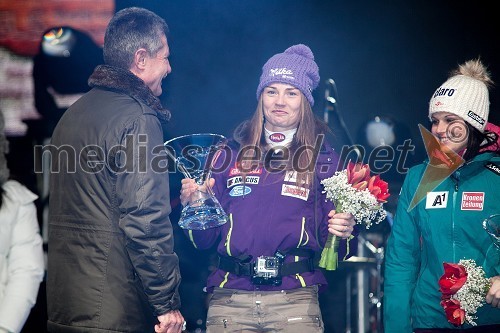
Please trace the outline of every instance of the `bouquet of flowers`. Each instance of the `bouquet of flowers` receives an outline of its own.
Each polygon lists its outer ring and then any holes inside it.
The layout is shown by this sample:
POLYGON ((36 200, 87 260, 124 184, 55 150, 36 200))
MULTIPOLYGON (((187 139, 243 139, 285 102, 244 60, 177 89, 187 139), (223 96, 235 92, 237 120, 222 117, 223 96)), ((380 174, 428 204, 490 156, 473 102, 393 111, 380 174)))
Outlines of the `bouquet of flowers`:
MULTIPOLYGON (((341 171, 337 171, 332 177, 323 180, 321 183, 324 187, 327 199, 331 200, 334 204, 336 208, 336 212, 342 212, 351 213, 358 224, 364 224, 367 229, 371 226, 373 222, 379 223, 386 218, 386 212, 383 208, 383 204, 390 195, 388 192, 388 184, 377 176, 370 176, 370 171, 369 166, 365 164, 349 162, 347 168, 341 171)), ((338 245, 340 240, 336 235, 329 234, 327 241, 320 258, 319 266, 328 270, 336 270, 338 263, 338 245)))
POLYGON ((485 302, 485 297, 487 292, 491 285, 491 280, 485 277, 485 273, 481 266, 476 266, 475 260, 463 259, 457 264, 447 263, 443 263, 445 272, 438 281, 442 295, 440 303, 444 310, 448 321, 455 326, 460 326, 466 322, 476 327, 475 319, 478 319, 474 315, 477 311, 485 302))

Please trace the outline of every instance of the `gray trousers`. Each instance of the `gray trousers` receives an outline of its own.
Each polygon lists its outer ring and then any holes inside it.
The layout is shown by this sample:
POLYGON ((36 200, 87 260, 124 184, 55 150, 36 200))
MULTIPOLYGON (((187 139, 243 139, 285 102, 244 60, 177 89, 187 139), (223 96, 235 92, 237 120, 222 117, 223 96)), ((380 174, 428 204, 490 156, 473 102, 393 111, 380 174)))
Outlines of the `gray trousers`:
POLYGON ((285 332, 290 333, 323 332, 324 328, 318 298, 318 286, 312 286, 293 290, 273 291, 247 291, 216 288, 210 299, 207 317, 207 333, 260 332, 285 332))

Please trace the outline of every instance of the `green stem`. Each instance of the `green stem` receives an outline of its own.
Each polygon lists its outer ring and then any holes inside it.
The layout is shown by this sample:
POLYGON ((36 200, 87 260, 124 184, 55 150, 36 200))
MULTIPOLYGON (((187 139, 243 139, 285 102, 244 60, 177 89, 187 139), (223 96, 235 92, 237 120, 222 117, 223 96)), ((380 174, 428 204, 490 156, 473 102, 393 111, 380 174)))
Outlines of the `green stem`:
POLYGON ((321 257, 319 263, 319 267, 324 268, 327 270, 335 270, 338 266, 338 248, 340 240, 336 235, 329 234, 327 242, 322 252, 321 257))
MULTIPOLYGON (((323 249, 319 263, 319 267, 323 268, 327 270, 336 270, 338 266, 338 250, 340 238, 333 234, 329 233, 324 249, 323 249)), ((337 214, 342 211, 340 204, 335 203, 336 209, 337 214)))

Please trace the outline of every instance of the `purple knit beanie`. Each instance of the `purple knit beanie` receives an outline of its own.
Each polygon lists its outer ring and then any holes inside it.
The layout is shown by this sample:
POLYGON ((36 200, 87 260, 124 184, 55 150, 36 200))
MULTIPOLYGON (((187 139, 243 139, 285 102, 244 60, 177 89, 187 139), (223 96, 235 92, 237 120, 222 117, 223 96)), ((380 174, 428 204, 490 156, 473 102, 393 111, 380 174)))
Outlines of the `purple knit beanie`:
POLYGON ((277 54, 271 57, 263 66, 259 84, 257 90, 257 98, 258 100, 264 88, 273 83, 280 83, 289 84, 300 90, 305 96, 311 105, 314 106, 314 99, 311 92, 318 86, 320 80, 318 67, 314 60, 314 56, 309 47, 303 44, 298 44, 288 48, 282 53, 277 54))

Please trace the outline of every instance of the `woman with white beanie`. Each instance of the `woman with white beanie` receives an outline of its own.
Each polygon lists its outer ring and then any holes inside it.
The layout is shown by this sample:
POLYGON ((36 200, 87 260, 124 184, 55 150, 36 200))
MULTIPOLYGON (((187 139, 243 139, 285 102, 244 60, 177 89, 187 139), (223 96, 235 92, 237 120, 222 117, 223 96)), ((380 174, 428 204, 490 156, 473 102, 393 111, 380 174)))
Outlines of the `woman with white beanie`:
MULTIPOLYGON (((489 73, 480 59, 465 62, 452 72, 450 78, 437 89, 430 99, 429 112, 432 134, 426 142, 429 160, 410 169, 402 188, 391 234, 388 240, 385 265, 384 296, 384 327, 386 333, 437 332, 500 332, 500 245, 497 238, 490 236, 483 226, 482 222, 500 212, 500 163, 498 135, 488 130, 489 102, 488 88, 493 84, 489 73), (457 265, 462 260, 470 260, 481 267, 490 282, 481 294, 470 293, 469 300, 477 297, 479 306, 476 313, 470 304, 460 304, 441 287, 439 281, 445 273, 445 264, 457 265)), ((458 275, 441 280, 453 284, 459 279, 458 275)))

